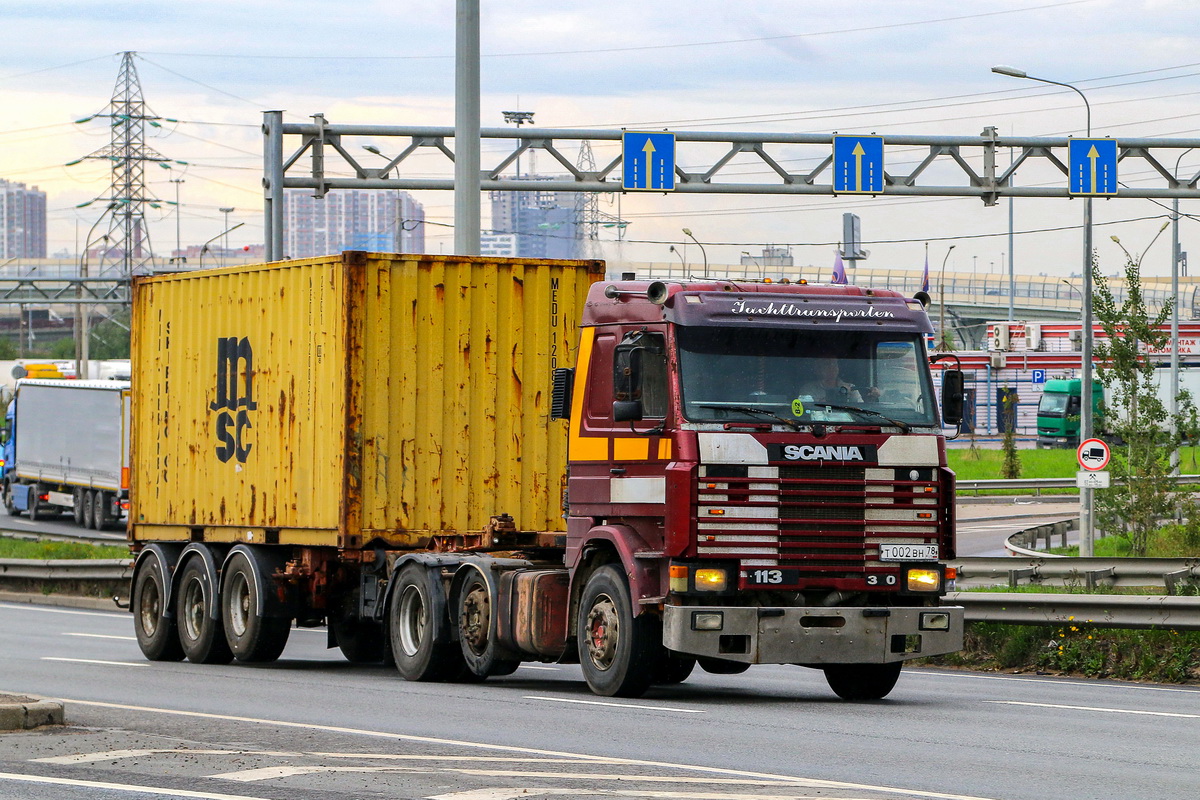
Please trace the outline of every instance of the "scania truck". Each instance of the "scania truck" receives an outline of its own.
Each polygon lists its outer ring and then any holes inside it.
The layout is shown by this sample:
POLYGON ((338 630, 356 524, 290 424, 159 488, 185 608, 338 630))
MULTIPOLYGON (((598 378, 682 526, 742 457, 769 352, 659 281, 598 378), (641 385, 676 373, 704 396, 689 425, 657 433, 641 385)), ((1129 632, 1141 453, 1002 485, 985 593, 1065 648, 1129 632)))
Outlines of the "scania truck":
POLYGON ((754 664, 793 664, 822 670, 835 694, 848 699, 877 699, 890 693, 906 660, 958 650, 963 641, 963 609, 939 604, 950 578, 942 561, 954 558, 954 474, 947 468, 942 426, 961 417, 962 372, 944 369, 940 410, 924 341, 932 329, 922 303, 891 291, 790 282, 606 280, 602 262, 347 253, 338 256, 138 278, 134 287, 134 455, 130 540, 137 559, 130 600, 138 643, 147 658, 211 663, 268 661, 280 657, 292 626, 328 626, 328 643, 353 661, 391 661, 408 680, 475 680, 512 673, 523 662, 579 663, 589 687, 600 696, 638 696, 654 685, 684 681, 696 665, 710 672, 736 675, 754 664), (836 359, 839 372, 832 396, 812 386, 821 360, 836 359))

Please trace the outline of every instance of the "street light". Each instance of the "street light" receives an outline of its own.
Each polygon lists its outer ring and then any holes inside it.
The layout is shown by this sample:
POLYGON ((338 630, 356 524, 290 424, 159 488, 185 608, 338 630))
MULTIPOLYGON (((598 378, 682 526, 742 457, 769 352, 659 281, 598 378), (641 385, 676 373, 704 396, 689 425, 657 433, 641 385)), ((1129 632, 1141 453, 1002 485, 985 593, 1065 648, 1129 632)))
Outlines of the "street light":
MULTIPOLYGON (((406 229, 401 218, 400 190, 397 188, 394 193, 394 218, 388 230, 395 230, 392 247, 396 253, 401 252, 403 234, 406 229)), ((395 166, 397 180, 399 176, 399 170, 398 165, 392 163, 391 159, 376 147, 372 145, 364 145, 362 149, 389 160, 389 165, 378 172, 377 176, 386 179, 390 176, 393 166, 395 166)))
MULTIPOLYGON (((680 258, 683 272, 683 273, 686 278, 687 270, 687 266, 686 261, 681 253, 673 244, 669 246, 669 251, 675 254, 680 258)), ((670 269, 668 273, 668 279, 670 276, 670 269)))
MULTIPOLYGON (((1092 437, 1094 428, 1093 389, 1093 313, 1092 309, 1093 287, 1092 262, 1093 239, 1092 220, 1092 199, 1089 195, 1084 202, 1084 223, 1082 315, 1081 347, 1082 351, 1081 384, 1080 443, 1092 437)), ((1080 488, 1080 557, 1092 557, 1095 533, 1093 509, 1093 490, 1089 488, 1080 488)), ((1024 71, 1009 66, 999 65, 992 68, 993 73, 1055 85, 1070 89, 1079 95, 1085 105, 1086 117, 1086 135, 1091 138, 1091 117, 1090 104, 1082 91, 1070 84, 1029 75, 1024 71)))
POLYGON ((759 260, 747 251, 741 251, 741 255, 745 256, 751 260, 753 264, 759 268, 760 276, 760 280, 765 280, 765 265, 759 262, 759 260))
POLYGON ((235 209, 231 207, 227 208, 219 208, 219 211, 224 214, 225 218, 224 223, 224 230, 223 234, 225 237, 223 243, 223 249, 221 259, 221 264, 223 268, 226 264, 225 260, 228 250, 228 240, 227 235, 230 230, 228 217, 235 209))
MULTIPOLYGON (((1180 355, 1179 346, 1179 279, 1181 258, 1179 236, 1179 200, 1176 196, 1172 201, 1172 265, 1171 269, 1173 302, 1172 306, 1171 329, 1172 346, 1170 365, 1171 371, 1169 412, 1171 416, 1171 428, 1173 435, 1173 445, 1171 457, 1171 474, 1178 477, 1180 460, 1179 441, 1175 425, 1178 409, 1180 355)), ((1178 173, 1182 158, 1195 148, 1190 148, 1179 155, 1172 176, 1172 181, 1176 188, 1178 184, 1178 173)))
POLYGON ((948 249, 943 259, 939 274, 939 341, 937 349, 941 350, 946 348, 947 340, 945 328, 945 312, 946 304, 944 290, 944 272, 947 261, 950 254, 957 245, 951 245, 948 249))
POLYGON ((700 247, 702 254, 704 266, 704 277, 708 279, 708 266, 706 252, 703 246, 694 236, 692 232, 689 228, 683 228, 682 232, 691 239, 700 247))
POLYGON ((205 253, 209 251, 209 244, 225 236, 230 232, 241 227, 246 223, 238 223, 230 228, 221 232, 203 244, 200 253, 200 268, 203 269, 203 261, 205 253))
MULTIPOLYGON (((533 124, 534 112, 522 111, 502 111, 505 123, 517 125, 518 133, 522 124, 533 124)), ((521 146, 518 141, 518 154, 515 160, 515 177, 520 180, 520 169, 519 154, 521 146)))

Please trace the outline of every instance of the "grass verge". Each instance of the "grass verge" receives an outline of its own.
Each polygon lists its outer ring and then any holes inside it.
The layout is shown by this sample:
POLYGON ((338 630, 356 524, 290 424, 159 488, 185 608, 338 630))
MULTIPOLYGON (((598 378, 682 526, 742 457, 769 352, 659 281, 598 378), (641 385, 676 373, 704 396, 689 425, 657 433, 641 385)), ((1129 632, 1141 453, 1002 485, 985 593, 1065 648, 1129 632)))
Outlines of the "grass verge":
POLYGON ((36 541, 0 536, 0 558, 31 559, 120 559, 131 557, 129 550, 126 546, 101 545, 73 542, 36 541))

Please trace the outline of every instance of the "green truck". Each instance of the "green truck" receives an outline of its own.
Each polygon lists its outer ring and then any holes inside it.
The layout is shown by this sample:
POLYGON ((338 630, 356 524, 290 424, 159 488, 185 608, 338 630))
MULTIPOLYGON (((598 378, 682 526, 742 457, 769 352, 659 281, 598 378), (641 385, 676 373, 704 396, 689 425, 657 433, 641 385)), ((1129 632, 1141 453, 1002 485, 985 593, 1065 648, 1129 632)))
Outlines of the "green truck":
MULTIPOLYGON (((1046 381, 1037 414, 1037 448, 1071 448, 1078 447, 1081 411, 1082 381, 1077 379, 1051 379, 1046 381)), ((1102 400, 1111 406, 1111 401, 1103 386, 1097 379, 1092 386, 1095 432, 1102 434, 1107 432, 1102 409, 1102 400)), ((1194 400, 1200 393, 1200 369, 1184 367, 1179 370, 1179 387, 1181 396, 1186 393, 1194 400)), ((1154 373, 1160 401, 1165 405, 1170 404, 1170 368, 1156 368, 1154 373)), ((1123 410, 1115 409, 1118 416, 1123 410)))

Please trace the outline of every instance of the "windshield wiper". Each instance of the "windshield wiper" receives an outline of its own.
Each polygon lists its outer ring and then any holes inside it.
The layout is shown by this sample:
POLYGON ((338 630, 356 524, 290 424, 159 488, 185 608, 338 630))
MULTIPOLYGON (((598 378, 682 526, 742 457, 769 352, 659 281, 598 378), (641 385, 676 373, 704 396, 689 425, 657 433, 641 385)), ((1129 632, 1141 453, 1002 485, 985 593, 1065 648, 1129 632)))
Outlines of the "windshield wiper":
POLYGON ((891 418, 879 412, 854 406, 817 402, 815 401, 805 408, 808 409, 815 407, 839 410, 858 413, 879 418, 900 429, 905 433, 909 432, 911 426, 905 422, 891 418))
POLYGON ((758 414, 769 417, 798 431, 800 430, 800 426, 796 421, 787 419, 766 410, 749 406, 740 406, 712 403, 696 403, 697 406, 727 410, 748 413, 758 414))

